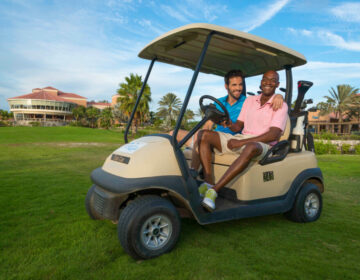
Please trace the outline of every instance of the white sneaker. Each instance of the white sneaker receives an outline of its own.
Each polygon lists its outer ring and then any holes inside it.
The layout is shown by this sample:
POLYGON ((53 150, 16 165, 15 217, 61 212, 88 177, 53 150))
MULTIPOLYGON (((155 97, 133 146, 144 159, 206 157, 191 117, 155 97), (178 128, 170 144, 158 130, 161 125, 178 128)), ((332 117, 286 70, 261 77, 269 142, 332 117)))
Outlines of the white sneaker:
POLYGON ((205 194, 205 197, 202 202, 202 206, 206 208, 209 211, 214 211, 215 209, 215 201, 217 197, 217 193, 212 187, 210 190, 209 188, 205 194))

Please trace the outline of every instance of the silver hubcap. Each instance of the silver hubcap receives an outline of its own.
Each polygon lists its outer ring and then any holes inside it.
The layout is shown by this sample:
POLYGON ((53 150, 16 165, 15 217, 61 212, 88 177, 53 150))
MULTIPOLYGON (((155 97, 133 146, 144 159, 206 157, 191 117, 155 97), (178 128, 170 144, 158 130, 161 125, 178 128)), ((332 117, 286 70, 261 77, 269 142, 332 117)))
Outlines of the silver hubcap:
POLYGON ((317 195, 313 193, 311 193, 306 197, 305 202, 305 212, 307 216, 311 218, 317 215, 320 205, 319 199, 317 195))
POLYGON ((161 248, 166 245, 170 238, 172 233, 172 225, 170 221, 166 216, 160 215, 154 215, 147 219, 143 225, 141 231, 141 241, 145 247, 152 250, 156 250, 161 248))

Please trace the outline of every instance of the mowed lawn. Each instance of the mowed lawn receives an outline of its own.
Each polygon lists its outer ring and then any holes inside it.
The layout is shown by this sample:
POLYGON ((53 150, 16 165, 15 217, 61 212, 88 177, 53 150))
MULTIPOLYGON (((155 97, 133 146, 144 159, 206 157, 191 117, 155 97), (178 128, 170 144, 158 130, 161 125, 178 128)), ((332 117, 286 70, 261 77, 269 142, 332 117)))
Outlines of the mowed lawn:
POLYGON ((118 242, 116 226, 108 221, 93 221, 87 216, 84 205, 85 196, 91 184, 89 176, 92 170, 102 165, 107 155, 123 143, 123 136, 119 132, 70 127, 52 128, 32 127, 0 128, 0 279, 283 279, 360 279, 360 156, 350 155, 325 155, 317 157, 325 179, 324 207, 322 216, 317 222, 305 224, 292 223, 280 215, 275 215, 202 226, 189 219, 183 220, 180 240, 173 251, 158 258, 145 261, 135 261, 125 253, 118 242))

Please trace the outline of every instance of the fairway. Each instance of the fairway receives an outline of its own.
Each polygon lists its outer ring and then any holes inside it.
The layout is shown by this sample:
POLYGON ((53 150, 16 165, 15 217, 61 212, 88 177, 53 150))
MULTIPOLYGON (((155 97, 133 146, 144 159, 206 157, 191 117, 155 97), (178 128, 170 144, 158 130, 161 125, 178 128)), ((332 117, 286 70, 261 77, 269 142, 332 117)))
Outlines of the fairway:
POLYGON ((92 221, 85 212, 84 199, 90 185, 90 172, 101 165, 109 154, 123 143, 123 134, 115 131, 70 127, 33 127, 6 127, 0 129, 0 279, 207 279, 360 279, 360 155, 327 155, 317 156, 325 180, 324 205, 322 216, 317 222, 305 224, 291 223, 281 214, 201 226, 195 220, 183 219, 179 242, 173 251, 158 258, 145 261, 135 261, 124 252, 118 241, 116 225, 108 221, 92 221))

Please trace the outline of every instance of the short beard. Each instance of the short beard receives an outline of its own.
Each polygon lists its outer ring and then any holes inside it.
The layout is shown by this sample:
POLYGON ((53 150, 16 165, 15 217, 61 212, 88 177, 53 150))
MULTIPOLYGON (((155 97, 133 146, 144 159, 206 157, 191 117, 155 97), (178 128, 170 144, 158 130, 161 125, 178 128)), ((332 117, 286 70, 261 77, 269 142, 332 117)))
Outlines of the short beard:
POLYGON ((236 100, 239 100, 241 96, 241 95, 240 93, 239 97, 234 96, 234 94, 229 90, 228 89, 228 94, 233 98, 236 100))

